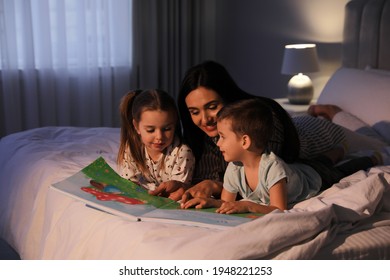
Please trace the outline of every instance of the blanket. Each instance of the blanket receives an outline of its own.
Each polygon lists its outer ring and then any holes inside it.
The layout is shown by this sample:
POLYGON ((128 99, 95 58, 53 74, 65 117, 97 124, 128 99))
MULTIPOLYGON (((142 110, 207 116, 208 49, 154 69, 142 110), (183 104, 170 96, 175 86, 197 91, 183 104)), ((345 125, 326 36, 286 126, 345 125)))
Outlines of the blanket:
POLYGON ((381 166, 365 171, 360 171, 344 179, 319 195, 297 204, 288 211, 275 211, 253 221, 226 230, 156 222, 134 222, 87 207, 83 203, 51 189, 50 185, 75 173, 100 156, 104 156, 112 167, 116 169, 115 158, 119 141, 119 129, 107 128, 42 128, 16 134, 3 138, 0 142, 0 176, 2 180, 0 187, 0 237, 5 239, 18 251, 23 259, 237 259, 312 259, 341 234, 357 232, 363 228, 382 227, 390 230, 390 166, 381 166))

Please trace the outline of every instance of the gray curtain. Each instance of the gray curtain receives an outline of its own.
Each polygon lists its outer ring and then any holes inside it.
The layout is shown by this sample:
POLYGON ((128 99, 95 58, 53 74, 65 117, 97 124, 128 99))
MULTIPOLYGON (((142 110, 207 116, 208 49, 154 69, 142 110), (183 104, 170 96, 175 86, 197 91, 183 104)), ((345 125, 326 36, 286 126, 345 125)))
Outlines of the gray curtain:
POLYGON ((191 66, 204 60, 215 58, 215 0, 134 0, 134 64, 137 70, 136 72, 137 88, 159 88, 166 91, 176 98, 180 85, 181 80, 186 70, 191 66))
POLYGON ((27 1, 0 0, 0 29, 6 32, 0 32, 0 137, 23 130, 45 126, 81 126, 85 127, 102 126, 114 127, 119 125, 118 106, 121 98, 129 89, 140 88, 161 88, 176 98, 180 83, 185 71, 194 64, 204 60, 214 58, 215 10, 215 0, 122 0, 97 2, 79 1, 27 1), (55 45, 49 35, 53 31, 57 32, 55 45), (56 5, 61 3, 71 5, 62 7, 56 5), (37 25, 33 28, 41 32, 33 32, 32 24, 37 25), (51 24, 50 18, 55 18, 55 24, 51 24), (54 8, 55 16, 49 16, 54 8), (74 40, 68 33, 78 37, 74 40), (69 13, 75 17, 67 18, 69 13), (22 62, 18 62, 22 58, 26 59, 22 62))
POLYGON ((135 85, 131 80, 133 68, 131 56, 132 42, 132 0, 109 0, 91 1, 87 0, 67 1, 0 0, 0 137, 23 130, 46 126, 75 126, 90 127, 119 125, 119 114, 118 110, 119 100, 127 90, 135 85))

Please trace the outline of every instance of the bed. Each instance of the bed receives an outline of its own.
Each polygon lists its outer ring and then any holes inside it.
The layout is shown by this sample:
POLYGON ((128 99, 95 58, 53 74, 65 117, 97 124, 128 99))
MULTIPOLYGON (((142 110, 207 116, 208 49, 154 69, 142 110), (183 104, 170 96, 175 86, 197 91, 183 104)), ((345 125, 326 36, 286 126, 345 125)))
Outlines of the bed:
MULTIPOLYGON (((16 249, 22 259, 116 259, 187 259, 209 260, 214 259, 390 259, 390 165, 384 165, 358 172, 342 180, 324 192, 308 200, 297 204, 291 209, 284 212, 276 211, 250 222, 223 230, 177 224, 154 222, 135 222, 88 207, 82 202, 53 190, 51 185, 72 175, 99 157, 104 157, 110 166, 116 169, 115 159, 119 142, 119 128, 42 127, 9 135, 0 140, 0 237, 16 249)), ((365 1, 355 0, 346 5, 346 15, 343 66, 333 74, 320 96, 317 102, 336 104, 369 125, 369 130, 390 145, 390 115, 389 111, 390 97, 390 43, 390 1, 365 1), (367 39, 365 33, 376 37, 367 39)))

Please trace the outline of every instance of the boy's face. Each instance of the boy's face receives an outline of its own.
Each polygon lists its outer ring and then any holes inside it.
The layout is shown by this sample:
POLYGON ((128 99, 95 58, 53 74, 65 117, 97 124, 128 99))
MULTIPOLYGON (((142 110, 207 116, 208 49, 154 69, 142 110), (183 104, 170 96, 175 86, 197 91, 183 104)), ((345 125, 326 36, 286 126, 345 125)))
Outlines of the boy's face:
POLYGON ((243 140, 232 131, 231 124, 231 120, 223 119, 217 123, 218 134, 220 135, 217 145, 222 153, 224 158, 226 162, 236 161, 240 161, 243 150, 244 150, 242 146, 243 140))

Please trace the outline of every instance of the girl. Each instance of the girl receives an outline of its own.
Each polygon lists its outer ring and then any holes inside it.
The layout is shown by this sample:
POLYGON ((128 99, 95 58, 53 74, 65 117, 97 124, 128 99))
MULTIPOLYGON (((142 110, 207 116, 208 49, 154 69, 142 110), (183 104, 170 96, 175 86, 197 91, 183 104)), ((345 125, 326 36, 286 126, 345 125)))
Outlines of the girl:
POLYGON ((169 193, 169 197, 176 200, 181 197, 176 197, 169 191, 172 189, 182 188, 186 189, 191 182, 195 163, 195 159, 190 148, 181 142, 177 109, 173 98, 163 91, 156 89, 142 91, 140 90, 129 92, 122 98, 120 106, 121 124, 121 137, 119 150, 117 160, 121 176, 129 180, 136 182, 150 190, 151 193, 156 190, 162 189, 165 191, 157 193, 164 196, 169 193))

